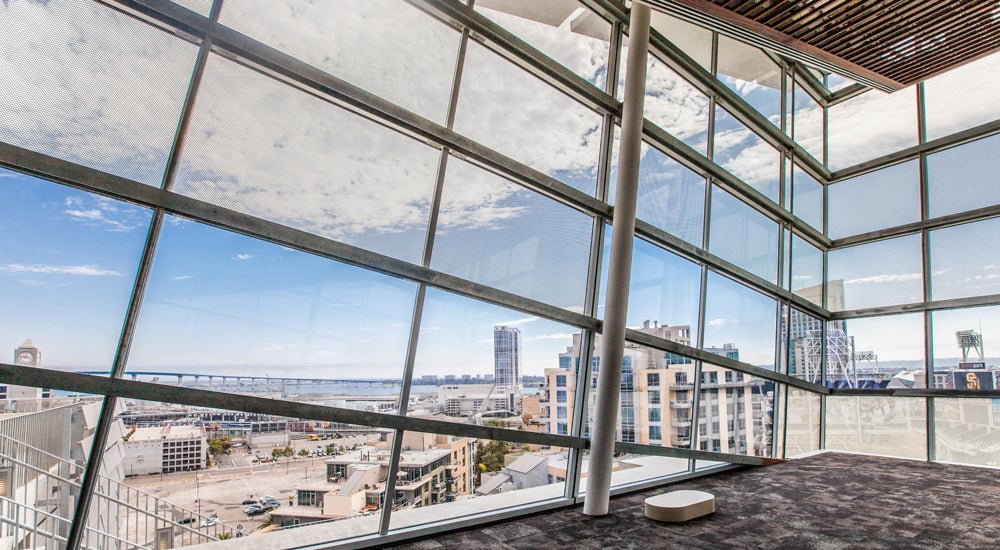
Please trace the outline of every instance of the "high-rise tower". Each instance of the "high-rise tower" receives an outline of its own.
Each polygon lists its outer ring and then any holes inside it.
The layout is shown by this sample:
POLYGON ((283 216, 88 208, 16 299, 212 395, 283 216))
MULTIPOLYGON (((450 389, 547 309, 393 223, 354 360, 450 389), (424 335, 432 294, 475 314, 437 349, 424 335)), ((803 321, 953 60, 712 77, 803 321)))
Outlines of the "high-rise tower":
POLYGON ((515 386, 520 384, 521 376, 521 334, 518 328, 499 325, 494 327, 494 344, 495 384, 500 387, 515 386))

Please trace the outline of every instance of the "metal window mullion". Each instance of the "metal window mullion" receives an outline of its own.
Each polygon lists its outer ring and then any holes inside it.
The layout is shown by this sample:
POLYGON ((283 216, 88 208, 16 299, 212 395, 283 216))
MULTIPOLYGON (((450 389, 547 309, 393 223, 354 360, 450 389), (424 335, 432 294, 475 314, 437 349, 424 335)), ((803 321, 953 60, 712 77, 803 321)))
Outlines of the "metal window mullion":
MULTIPOLYGON (((87 538, 87 523, 111 426, 114 421, 117 397, 105 396, 91 444, 91 450, 79 489, 79 494, 66 542, 67 550, 79 550, 87 538)), ((163 223, 164 209, 156 208, 151 219, 118 342, 109 378, 121 378, 125 369, 144 295, 147 288, 156 249, 163 223)), ((199 87, 212 43, 211 38, 207 36, 200 45, 167 160, 161 184, 161 189, 168 190, 176 174, 176 169, 199 87)), ((214 0, 210 14, 210 21, 217 21, 222 7, 223 0, 214 0)))
MULTIPOLYGON (((933 327, 932 311, 923 311, 924 329, 924 347, 925 387, 929 389, 934 387, 933 327)), ((932 274, 930 229, 924 229, 921 233, 923 299, 926 304, 932 301, 932 274)), ((936 460, 936 448, 935 397, 925 397, 926 433, 926 459, 930 462, 936 460)), ((922 153, 918 158, 921 221, 925 221, 929 218, 930 206, 927 155, 922 153)), ((921 146, 926 142, 926 127, 925 92, 924 83, 920 82, 916 89, 918 133, 918 141, 921 146)))
MULTIPOLYGON (((397 410, 399 416, 407 416, 417 349, 427 288, 427 284, 422 282, 418 284, 415 297, 401 387, 397 410)), ((422 267, 429 268, 432 257, 450 150, 447 146, 442 148, 432 196, 429 216, 421 262, 422 267)), ((395 486, 402 450, 402 443, 405 433, 405 429, 395 429, 384 493, 380 503, 382 507, 379 522, 379 535, 386 535, 390 529, 392 509, 395 498, 395 486)), ((446 128, 453 129, 469 37, 469 29, 463 29, 461 36, 459 50, 457 55, 446 120, 446 128)))
MULTIPOLYGON (((583 427, 589 414, 588 407, 591 385, 593 354, 597 336, 595 330, 583 330, 581 338, 581 347, 575 373, 576 390, 574 395, 573 414, 569 431, 570 435, 583 436, 583 427)), ((584 302, 584 314, 596 318, 599 298, 606 224, 604 218, 594 217, 592 227, 586 292, 584 302)), ((610 184, 611 162, 616 114, 606 114, 603 121, 601 147, 599 157, 596 197, 606 203, 610 184)), ((607 76, 604 90, 614 98, 616 94, 624 32, 623 24, 619 21, 612 24, 609 46, 607 76)), ((580 487, 584 451, 580 449, 569 449, 564 497, 577 503, 580 487)), ((550 402, 549 413, 551 418, 552 407, 550 402)))
MULTIPOLYGON (((699 450, 698 442, 700 435, 699 425, 701 412, 700 408, 702 369, 703 362, 699 360, 694 362, 694 378, 692 392, 692 425, 690 433, 691 440, 688 447, 692 450, 699 450)), ((706 318, 707 286, 708 270, 706 266, 702 266, 699 293, 699 308, 697 324, 698 330, 696 345, 698 349, 704 349, 705 336, 704 331, 706 318)), ((696 469, 695 460, 689 460, 689 471, 693 473, 696 469)))

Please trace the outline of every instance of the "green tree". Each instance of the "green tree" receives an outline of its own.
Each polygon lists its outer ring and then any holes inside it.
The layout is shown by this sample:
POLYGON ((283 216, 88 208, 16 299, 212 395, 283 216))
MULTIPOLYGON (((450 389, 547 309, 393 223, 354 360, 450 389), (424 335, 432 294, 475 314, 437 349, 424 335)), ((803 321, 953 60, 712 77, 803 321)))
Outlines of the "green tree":
POLYGON ((308 456, 308 451, 305 449, 301 449, 298 453, 298 455, 304 457, 308 456))
POLYGON ((292 457, 295 453, 293 448, 289 446, 286 446, 283 450, 283 456, 288 457, 292 457))
POLYGON ((499 472, 504 465, 504 456, 510 452, 510 445, 506 441, 495 441, 497 440, 479 444, 474 456, 474 460, 476 467, 476 483, 479 484, 482 472, 499 472))
POLYGON ((332 444, 330 444, 326 446, 326 453, 330 455, 334 455, 336 451, 336 446, 332 444))
POLYGON ((282 456, 284 456, 284 451, 283 449, 273 448, 271 454, 272 458, 276 459, 282 456))

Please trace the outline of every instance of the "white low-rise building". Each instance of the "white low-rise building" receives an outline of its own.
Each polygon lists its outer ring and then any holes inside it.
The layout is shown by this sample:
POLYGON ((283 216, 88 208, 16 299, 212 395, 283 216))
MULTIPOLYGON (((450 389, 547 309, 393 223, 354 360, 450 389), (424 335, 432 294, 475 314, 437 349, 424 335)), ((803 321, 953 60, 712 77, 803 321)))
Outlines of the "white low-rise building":
POLYGON ((203 428, 190 425, 169 426, 138 428, 126 435, 125 446, 125 462, 128 466, 126 472, 129 476, 199 470, 207 467, 207 439, 203 428))

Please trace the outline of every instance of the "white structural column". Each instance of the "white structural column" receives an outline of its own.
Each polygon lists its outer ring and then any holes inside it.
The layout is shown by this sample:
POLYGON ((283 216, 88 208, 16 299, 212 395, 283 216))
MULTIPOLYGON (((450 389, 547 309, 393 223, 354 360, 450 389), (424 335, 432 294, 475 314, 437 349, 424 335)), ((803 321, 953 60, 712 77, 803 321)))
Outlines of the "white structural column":
POLYGON ((590 427, 591 441, 584 513, 588 515, 604 515, 608 513, 616 428, 620 397, 621 371, 625 340, 627 307, 635 225, 636 203, 640 158, 650 14, 649 7, 638 2, 632 2, 629 30, 629 47, 625 82, 618 176, 613 219, 613 231, 610 251, 609 272, 605 297, 605 314, 602 333, 602 352, 597 384, 594 421, 590 427))

